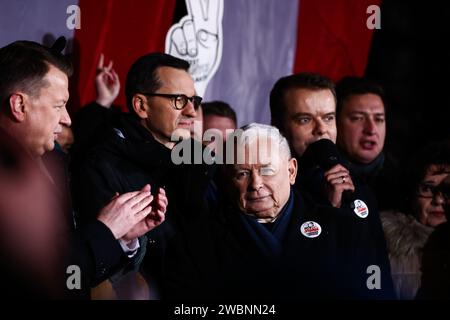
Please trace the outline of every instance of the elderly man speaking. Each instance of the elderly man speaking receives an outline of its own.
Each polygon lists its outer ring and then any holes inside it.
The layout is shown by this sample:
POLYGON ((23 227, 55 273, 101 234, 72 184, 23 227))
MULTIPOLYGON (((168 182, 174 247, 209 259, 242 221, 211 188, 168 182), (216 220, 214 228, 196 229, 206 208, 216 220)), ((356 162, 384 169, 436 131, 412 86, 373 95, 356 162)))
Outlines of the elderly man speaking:
POLYGON ((233 145, 226 145, 227 163, 223 169, 223 181, 221 185, 219 211, 211 213, 209 221, 198 222, 182 237, 173 243, 169 251, 166 273, 166 288, 168 297, 175 298, 295 298, 314 298, 357 297, 354 284, 348 262, 351 261, 352 240, 351 216, 336 208, 316 205, 309 200, 306 194, 301 194, 292 188, 297 174, 297 161, 292 157, 287 141, 275 127, 258 124, 250 124, 226 140, 233 145))

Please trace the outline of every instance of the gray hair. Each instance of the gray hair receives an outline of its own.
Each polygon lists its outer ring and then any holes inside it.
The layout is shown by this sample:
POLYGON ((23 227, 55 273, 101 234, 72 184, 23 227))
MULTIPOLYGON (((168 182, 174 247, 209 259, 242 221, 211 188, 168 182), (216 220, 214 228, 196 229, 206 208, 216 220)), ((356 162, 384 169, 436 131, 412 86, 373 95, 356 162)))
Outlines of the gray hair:
POLYGON ((287 140, 276 127, 269 125, 257 123, 250 123, 240 128, 244 133, 245 136, 248 140, 244 143, 250 143, 261 137, 265 137, 275 142, 279 147, 279 151, 285 155, 286 155, 288 159, 291 159, 292 157, 291 151, 287 140))

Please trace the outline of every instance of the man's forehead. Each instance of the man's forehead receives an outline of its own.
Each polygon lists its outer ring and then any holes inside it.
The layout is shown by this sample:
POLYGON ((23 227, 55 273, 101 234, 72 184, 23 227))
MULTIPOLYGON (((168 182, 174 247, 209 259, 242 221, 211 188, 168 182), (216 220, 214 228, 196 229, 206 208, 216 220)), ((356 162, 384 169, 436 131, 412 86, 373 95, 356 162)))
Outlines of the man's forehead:
POLYGON ((60 70, 53 66, 50 66, 49 70, 42 80, 45 84, 40 91, 48 89, 47 90, 46 94, 50 94, 53 99, 63 102, 67 102, 69 97, 68 84, 68 78, 66 74, 60 70))
POLYGON ((262 162, 255 163, 251 163, 237 164, 233 165, 233 168, 236 170, 248 169, 255 168, 257 169, 263 167, 271 166, 274 164, 270 161, 260 161, 262 162))
POLYGON ((376 113, 380 113, 385 114, 385 108, 381 97, 375 94, 371 93, 365 93, 363 94, 354 94, 347 97, 343 103, 343 109, 349 112, 359 112, 376 113))
POLYGON ((284 97, 291 96, 297 96, 297 98, 305 97, 303 98, 305 98, 312 95, 316 95, 327 96, 333 98, 333 94, 331 90, 327 88, 313 88, 297 87, 293 87, 286 90, 285 89, 284 97))
POLYGON ((285 94, 284 100, 289 113, 296 113, 301 112, 314 114, 318 112, 323 114, 328 113, 335 112, 336 108, 336 105, 334 97, 332 93, 329 89, 318 89, 298 88, 294 88, 287 91, 285 94))
POLYGON ((157 68, 157 73, 158 79, 162 86, 169 86, 176 87, 181 85, 186 86, 194 86, 194 82, 190 74, 185 70, 172 67, 164 66, 160 66, 162 67, 157 68))

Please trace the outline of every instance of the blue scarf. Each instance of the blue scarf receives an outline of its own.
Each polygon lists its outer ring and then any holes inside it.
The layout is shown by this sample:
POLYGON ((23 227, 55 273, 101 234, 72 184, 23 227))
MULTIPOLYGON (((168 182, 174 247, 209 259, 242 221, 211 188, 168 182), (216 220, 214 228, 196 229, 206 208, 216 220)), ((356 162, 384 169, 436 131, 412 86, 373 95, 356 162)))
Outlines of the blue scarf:
POLYGON ((281 255, 283 246, 282 246, 284 237, 293 211, 294 198, 292 190, 291 191, 290 196, 286 204, 278 216, 273 226, 270 230, 261 223, 259 223, 255 217, 240 212, 239 214, 242 222, 249 235, 257 246, 264 257, 271 259, 278 259, 281 255))

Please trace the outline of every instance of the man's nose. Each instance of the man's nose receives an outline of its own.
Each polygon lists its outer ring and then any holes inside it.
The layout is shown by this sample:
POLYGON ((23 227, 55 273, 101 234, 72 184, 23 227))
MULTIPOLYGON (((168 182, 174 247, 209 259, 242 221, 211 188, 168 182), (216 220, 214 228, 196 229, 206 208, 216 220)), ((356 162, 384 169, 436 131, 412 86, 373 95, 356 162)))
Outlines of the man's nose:
POLYGON ((252 172, 250 179, 251 179, 250 181, 249 188, 252 190, 257 191, 262 187, 263 183, 261 175, 260 176, 259 172, 252 172))
POLYGON ((322 136, 326 134, 327 132, 327 128, 326 124, 322 121, 320 120, 316 120, 315 122, 315 126, 313 132, 314 135, 317 136, 322 136))
POLYGON ((67 107, 63 107, 62 109, 59 123, 65 125, 69 127, 71 126, 71 119, 66 108, 67 107))
POLYGON ((376 134, 377 130, 377 128, 374 120, 370 118, 367 118, 364 124, 364 133, 369 134, 367 135, 372 135, 376 134))
POLYGON ((182 114, 189 117, 196 117, 197 115, 197 111, 196 111, 194 106, 193 101, 189 100, 188 101, 186 105, 182 110, 182 114))

